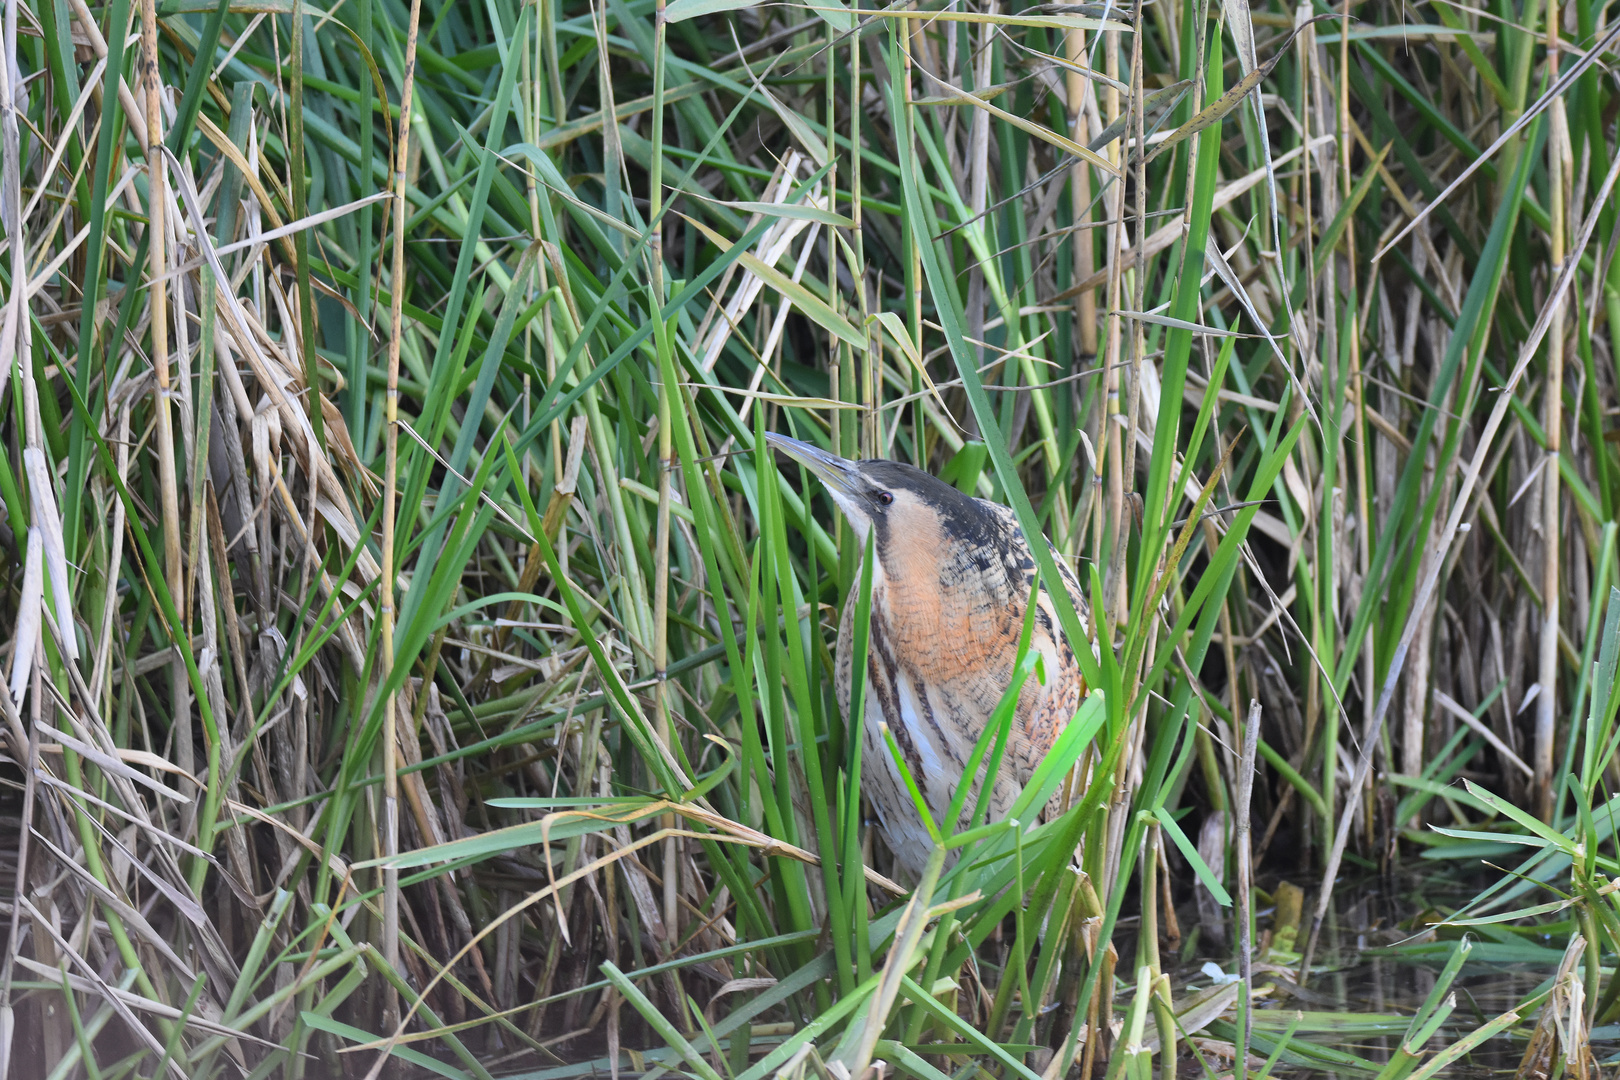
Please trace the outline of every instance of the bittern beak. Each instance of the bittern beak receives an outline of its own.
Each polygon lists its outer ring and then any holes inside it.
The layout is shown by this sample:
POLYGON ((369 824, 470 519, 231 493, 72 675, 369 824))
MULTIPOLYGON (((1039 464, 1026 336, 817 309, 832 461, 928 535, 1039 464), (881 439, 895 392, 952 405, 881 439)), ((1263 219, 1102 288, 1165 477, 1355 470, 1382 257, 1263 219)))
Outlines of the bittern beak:
POLYGON ((862 541, 871 523, 872 508, 869 504, 872 496, 872 485, 862 475, 858 464, 823 450, 811 444, 774 433, 766 433, 767 443, 806 467, 826 485, 828 492, 843 511, 862 541))
POLYGON ((856 498, 864 487, 856 464, 817 447, 812 444, 773 433, 767 433, 765 437, 769 444, 805 466, 836 493, 856 498))

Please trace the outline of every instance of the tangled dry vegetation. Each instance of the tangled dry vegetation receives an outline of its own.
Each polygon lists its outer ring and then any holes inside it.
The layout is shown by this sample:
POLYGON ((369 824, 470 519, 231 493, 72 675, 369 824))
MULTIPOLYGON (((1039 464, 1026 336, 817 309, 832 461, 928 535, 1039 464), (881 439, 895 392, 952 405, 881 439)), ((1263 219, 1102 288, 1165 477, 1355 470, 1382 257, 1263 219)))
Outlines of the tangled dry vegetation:
POLYGON ((1459 1063, 1591 1075, 1594 1038, 1619 1017, 1620 911, 1609 786, 1614 781, 1620 289, 1615 21, 1604 0, 1297 6, 1192 0, 1008 7, 990 0, 863 9, 726 0, 341 0, 8 0, 0 72, 0 443, 6 953, 0 971, 0 1077, 586 1076, 803 1077, 1086 1077, 1270 1068, 1423 1079, 1459 1063), (858 797, 858 753, 827 680, 840 608, 862 592, 855 545, 806 477, 762 452, 765 430, 923 466, 1014 511, 1078 569, 1100 635, 1083 657, 1092 693, 1009 819, 948 838, 915 891, 898 886, 858 797), (1321 978, 1410 935, 1379 960, 1424 992, 1397 1008, 1321 978), (1500 1008, 1455 1012, 1454 979, 1508 972, 1500 1008), (1336 908, 1336 888, 1368 870, 1387 892, 1336 908), (1516 868, 1459 912, 1459 889, 1480 887, 1479 859, 1516 868), (1033 811, 1066 784, 1071 809, 1043 824, 1033 811), (1422 858, 1423 884, 1398 887, 1393 868, 1422 858))

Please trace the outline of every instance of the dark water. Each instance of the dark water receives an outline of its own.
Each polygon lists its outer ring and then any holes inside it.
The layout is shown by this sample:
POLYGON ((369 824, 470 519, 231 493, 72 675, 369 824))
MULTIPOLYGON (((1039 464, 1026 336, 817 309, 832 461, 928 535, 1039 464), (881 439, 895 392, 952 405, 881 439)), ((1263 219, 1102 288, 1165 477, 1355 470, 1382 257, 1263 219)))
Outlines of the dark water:
MULTIPOLYGON (((1566 912, 1546 915, 1538 926, 1528 919, 1487 926, 1459 927, 1446 923, 1503 876, 1487 866, 1476 873, 1414 859, 1396 871, 1342 883, 1324 923, 1311 974, 1302 987, 1291 978, 1276 977, 1267 1003, 1257 1003, 1256 1052, 1267 1053, 1264 1033, 1277 1031, 1288 1014, 1300 1009, 1307 1019, 1295 1035, 1317 1046, 1353 1054, 1377 1066, 1388 1060, 1405 1038, 1410 1020, 1435 990, 1439 974, 1465 937, 1470 944, 1468 958, 1450 988, 1456 1002, 1447 1020, 1424 1046, 1424 1061, 1551 986, 1575 926, 1566 912)), ((1518 1074, 1541 1007, 1524 1011, 1521 1021, 1474 1048, 1442 1072, 1445 1077, 1492 1077, 1518 1074)), ((1589 1032, 1589 1047, 1597 1064, 1620 1064, 1620 1024, 1610 1023, 1589 1032)), ((1556 894, 1525 881, 1516 897, 1497 904, 1495 910, 1508 911, 1558 898, 1556 894)), ((1331 1072, 1340 1076, 1366 1075, 1359 1070, 1329 1068, 1296 1061, 1290 1069, 1280 1062, 1278 1071, 1294 1077, 1331 1072)), ((1271 960, 1298 969, 1298 953, 1274 950, 1271 960)), ((1273 926, 1275 909, 1257 910, 1257 924, 1263 931, 1273 926)), ((1302 948, 1312 912, 1307 906, 1298 947, 1302 948)), ((1257 945, 1266 945, 1272 935, 1263 932, 1257 945)))
MULTIPOLYGON (((1424 1044, 1420 1065, 1550 986, 1574 927, 1566 912, 1545 915, 1536 927, 1527 920, 1465 929, 1445 924, 1503 876, 1497 871, 1410 859, 1396 871, 1343 878, 1323 927, 1310 978, 1296 982, 1304 934, 1292 949, 1276 936, 1277 909, 1263 903, 1256 913, 1256 984, 1267 991, 1256 1000, 1251 1054, 1264 1061, 1298 1011, 1303 1018, 1271 1075, 1290 1079, 1322 1076, 1373 1077, 1407 1037, 1413 1017, 1435 990, 1440 973, 1466 935, 1471 944, 1468 959, 1449 989, 1455 1001, 1447 1019, 1424 1044)), ((1205 965, 1229 975, 1237 970, 1231 941, 1201 922, 1196 904, 1177 904, 1175 938, 1167 925, 1160 949, 1178 1002, 1217 981, 1205 965)), ((1485 1041, 1444 1069, 1440 1076, 1479 1079, 1517 1076, 1541 1009, 1537 1007, 1503 1033, 1485 1041)), ((1203 1064, 1184 1041, 1175 1071, 1180 1077, 1232 1076, 1231 1044, 1236 1034, 1229 1016, 1195 1033, 1203 1064)), ((1136 955, 1137 918, 1123 918, 1115 939, 1121 958, 1113 1006, 1116 1019, 1129 1011, 1135 990, 1127 959, 1136 955)), ((1590 1048, 1598 1065, 1620 1064, 1620 1023, 1591 1031, 1590 1048)), ((606 1052, 597 1033, 566 1046, 565 1061, 587 1062, 606 1052)), ((1496 910, 1509 911, 1557 897, 1532 883, 1520 896, 1502 899, 1496 910)), ((591 1072, 576 1065, 519 1072, 531 1080, 571 1080, 591 1072)), ((1275 878, 1261 883, 1273 896, 1282 882, 1275 878)), ((1308 932, 1311 909, 1308 894, 1303 923, 1308 932)), ((763 1053, 780 1034, 760 1045, 763 1053)))

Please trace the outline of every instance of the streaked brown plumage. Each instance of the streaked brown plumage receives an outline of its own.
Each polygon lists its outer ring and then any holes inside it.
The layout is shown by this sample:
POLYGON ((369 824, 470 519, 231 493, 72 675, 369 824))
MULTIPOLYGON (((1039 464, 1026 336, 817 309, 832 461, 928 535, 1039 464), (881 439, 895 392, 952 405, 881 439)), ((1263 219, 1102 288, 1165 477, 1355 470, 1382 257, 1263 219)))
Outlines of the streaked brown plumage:
MULTIPOLYGON (((767 441, 817 474, 845 514, 863 551, 869 531, 875 535, 868 682, 864 719, 863 787, 897 863, 919 876, 933 847, 878 728, 885 722, 937 821, 947 812, 974 747, 1011 678, 1035 572, 1033 555, 1010 509, 972 497, 912 466, 881 460, 849 461, 797 440, 770 434, 767 441)), ((1030 679, 1021 693, 1003 763, 992 794, 993 814, 1003 815, 1077 709, 1086 688, 1072 648, 1065 642, 1044 582, 1035 616, 1031 647, 1043 655, 1047 682, 1030 679)), ((835 683, 841 710, 849 716, 855 595, 843 611, 837 645, 835 683)), ((1064 586, 1085 618, 1079 585, 1060 559, 1064 586)))

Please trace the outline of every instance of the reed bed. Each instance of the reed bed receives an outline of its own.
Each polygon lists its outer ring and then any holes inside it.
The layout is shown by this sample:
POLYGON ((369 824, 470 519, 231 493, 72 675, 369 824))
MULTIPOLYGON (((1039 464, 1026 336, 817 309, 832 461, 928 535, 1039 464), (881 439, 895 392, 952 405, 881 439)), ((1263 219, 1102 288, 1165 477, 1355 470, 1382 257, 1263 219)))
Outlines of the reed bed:
POLYGON ((0 966, 0 1077, 681 1076, 713 1080, 1335 1074, 1405 1080, 1473 1067, 1593 1077, 1620 1015, 1614 807, 1619 609, 1620 220, 1615 17, 1600 0, 1305 4, 1196 0, 1007 6, 988 0, 867 7, 739 0, 341 0, 7 0, 0 46, 0 502, 5 959, 0 966), (922 880, 898 882, 859 796, 860 740, 835 705, 829 675, 840 610, 867 603, 858 545, 808 475, 766 452, 766 431, 918 465, 1015 510, 1050 582, 1065 559, 1083 582, 1090 618, 1059 604, 1092 691, 1009 817, 939 839, 922 880))

